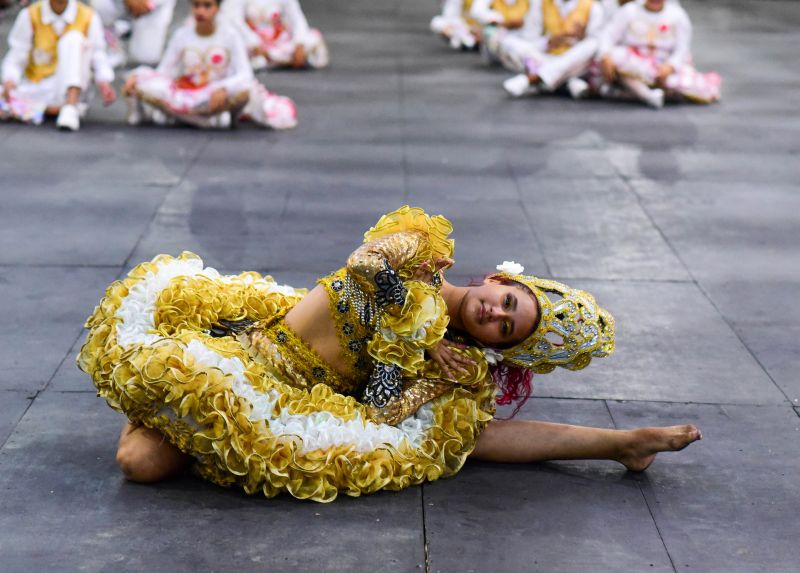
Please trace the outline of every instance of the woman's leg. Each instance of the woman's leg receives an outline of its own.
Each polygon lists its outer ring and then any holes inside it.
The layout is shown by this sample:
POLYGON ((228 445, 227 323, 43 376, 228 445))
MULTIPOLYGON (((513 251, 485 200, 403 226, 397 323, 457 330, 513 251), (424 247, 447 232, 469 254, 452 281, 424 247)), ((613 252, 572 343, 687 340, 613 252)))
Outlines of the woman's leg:
POLYGON ((497 462, 522 463, 577 459, 604 459, 618 461, 633 471, 642 471, 648 467, 659 452, 680 450, 702 437, 698 429, 692 425, 622 430, 595 428, 526 420, 493 420, 482 433, 471 456, 478 459, 497 462))
POLYGON ((144 483, 150 483, 160 481, 184 472, 194 459, 168 442, 162 434, 155 430, 128 422, 121 431, 116 459, 122 471, 128 480, 144 483))

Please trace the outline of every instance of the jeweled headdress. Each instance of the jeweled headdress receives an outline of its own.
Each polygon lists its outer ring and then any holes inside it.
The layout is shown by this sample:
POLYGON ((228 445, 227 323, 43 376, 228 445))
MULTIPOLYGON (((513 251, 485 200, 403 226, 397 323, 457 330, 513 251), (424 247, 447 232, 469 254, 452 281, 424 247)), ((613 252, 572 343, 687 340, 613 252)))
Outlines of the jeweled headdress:
POLYGON ((613 353, 615 346, 614 320, 610 313, 598 306, 591 293, 572 288, 556 281, 519 274, 523 269, 518 265, 505 263, 497 268, 501 270, 490 277, 512 280, 528 287, 537 299, 540 317, 537 327, 524 341, 510 348, 499 350, 504 364, 524 367, 536 373, 549 373, 558 366, 571 370, 578 370, 586 367, 593 357, 604 357, 613 353))

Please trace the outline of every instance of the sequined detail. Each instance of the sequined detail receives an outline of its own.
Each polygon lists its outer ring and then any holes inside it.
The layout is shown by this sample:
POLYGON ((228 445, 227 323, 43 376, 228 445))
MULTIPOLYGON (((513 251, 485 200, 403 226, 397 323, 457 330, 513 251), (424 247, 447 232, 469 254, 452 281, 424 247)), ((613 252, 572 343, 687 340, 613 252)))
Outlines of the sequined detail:
POLYGON ((363 384, 364 375, 359 379, 342 376, 325 362, 322 358, 285 324, 283 313, 273 319, 259 323, 247 333, 239 335, 238 339, 253 359, 266 366, 283 380, 297 387, 309 389, 315 384, 323 382, 344 394, 351 394, 358 391, 363 384))
POLYGON ((558 366, 571 370, 578 370, 586 367, 593 357, 604 357, 613 353, 615 346, 614 320, 611 314, 599 307, 591 294, 552 280, 523 275, 500 272, 496 276, 515 281, 526 286, 534 294, 539 308, 540 318, 537 328, 527 339, 513 347, 501 351, 504 357, 504 362, 527 368, 537 373, 549 373, 558 366))
POLYGON ((384 261, 384 269, 375 274, 376 294, 376 301, 382 308, 392 304, 401 306, 404 303, 407 291, 396 272, 389 263, 388 261, 384 261))
POLYGON ((401 370, 394 365, 384 364, 376 364, 365 389, 362 400, 364 404, 378 408, 384 408, 389 402, 391 398, 400 396, 402 389, 402 381, 401 370))
POLYGON ((418 410, 421 406, 443 394, 454 387, 453 383, 436 379, 403 380, 401 394, 392 397, 384 407, 371 406, 369 410, 370 417, 374 422, 396 425, 418 410))
POLYGON ((338 339, 343 358, 352 366, 352 376, 365 382, 372 361, 367 353, 367 344, 374 334, 379 324, 382 312, 371 297, 361 289, 357 282, 349 276, 346 269, 342 269, 318 282, 326 287, 330 301, 330 313, 337 326, 338 339), (334 286, 342 285, 338 290, 334 286))

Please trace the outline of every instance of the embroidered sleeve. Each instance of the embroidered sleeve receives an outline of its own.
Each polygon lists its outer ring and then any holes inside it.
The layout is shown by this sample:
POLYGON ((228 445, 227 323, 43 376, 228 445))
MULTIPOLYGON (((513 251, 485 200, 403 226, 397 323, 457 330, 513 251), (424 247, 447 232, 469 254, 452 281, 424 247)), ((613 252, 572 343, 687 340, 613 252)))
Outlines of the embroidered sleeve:
POLYGON ((455 385, 451 382, 440 380, 419 378, 401 381, 397 392, 379 406, 373 403, 366 402, 370 418, 373 422, 394 425, 398 424, 408 417, 416 413, 418 409, 426 403, 440 396, 455 385))
POLYGON ((493 383, 488 368, 488 364, 479 349, 471 347, 466 349, 456 351, 472 359, 475 363, 466 366, 464 372, 456 372, 456 379, 444 379, 438 365, 432 360, 426 361, 415 377, 403 377, 402 369, 396 365, 384 363, 377 363, 361 399, 368 407, 370 418, 373 422, 395 425, 417 412, 420 407, 457 386, 473 390, 484 385, 493 383))
POLYGON ((422 240, 420 234, 412 232, 398 232, 366 242, 352 253, 347 262, 347 268, 350 274, 364 291, 374 294, 377 303, 382 307, 394 304, 402 306, 406 295, 406 290, 401 277, 401 271, 408 271, 403 267, 413 259, 422 240))

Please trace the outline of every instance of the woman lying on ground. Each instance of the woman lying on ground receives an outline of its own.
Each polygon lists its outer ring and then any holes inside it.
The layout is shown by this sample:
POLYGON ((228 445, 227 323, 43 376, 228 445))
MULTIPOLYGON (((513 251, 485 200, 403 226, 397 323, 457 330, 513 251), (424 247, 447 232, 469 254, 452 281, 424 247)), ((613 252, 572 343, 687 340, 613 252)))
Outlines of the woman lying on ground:
POLYGON ((130 419, 120 438, 117 459, 128 479, 144 482, 159 481, 192 466, 202 476, 221 485, 237 484, 250 493, 261 491, 269 498, 285 490, 295 497, 328 502, 340 492, 355 496, 385 489, 395 490, 455 474, 469 457, 502 462, 535 462, 560 459, 612 459, 637 472, 645 469, 659 451, 679 450, 701 437, 695 426, 614 430, 530 421, 493 419, 496 404, 528 397, 532 373, 548 373, 558 366, 576 371, 614 350, 614 319, 588 294, 553 281, 522 275, 518 265, 504 265, 477 286, 458 287, 444 280, 443 273, 452 263, 451 225, 445 218, 406 206, 381 218, 343 268, 322 279, 311 292, 280 285, 253 272, 224 277, 187 252, 176 259, 162 255, 133 269, 126 279, 112 284, 86 324, 90 331, 77 362, 92 378, 101 396, 130 419))

